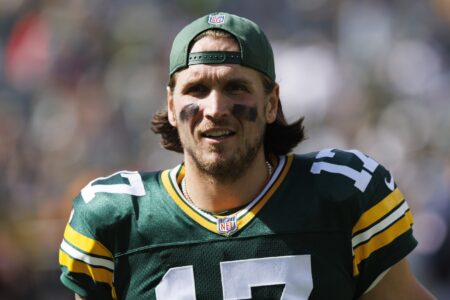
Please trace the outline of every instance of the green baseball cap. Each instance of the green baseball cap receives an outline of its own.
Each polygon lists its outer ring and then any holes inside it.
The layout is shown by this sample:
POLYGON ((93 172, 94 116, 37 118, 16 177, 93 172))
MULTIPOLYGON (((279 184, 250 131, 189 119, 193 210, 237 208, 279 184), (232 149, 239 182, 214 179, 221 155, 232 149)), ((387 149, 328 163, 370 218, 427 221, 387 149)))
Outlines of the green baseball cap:
POLYGON ((182 29, 175 38, 171 50, 169 71, 170 77, 179 70, 195 64, 240 64, 254 69, 263 73, 275 81, 275 70, 273 52, 270 44, 266 36, 259 26, 251 20, 231 14, 222 12, 217 12, 202 17, 194 21, 182 29), (201 33, 210 29, 220 29, 228 32, 236 38, 240 46, 240 52, 215 51, 188 53, 190 45, 193 39, 201 33))

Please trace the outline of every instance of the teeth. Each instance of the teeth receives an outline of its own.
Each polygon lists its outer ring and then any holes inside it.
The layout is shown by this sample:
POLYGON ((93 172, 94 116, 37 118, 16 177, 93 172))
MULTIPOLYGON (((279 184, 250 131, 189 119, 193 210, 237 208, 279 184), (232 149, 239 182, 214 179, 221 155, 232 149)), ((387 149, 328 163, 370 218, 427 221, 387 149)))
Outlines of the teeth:
POLYGON ((227 136, 231 134, 231 132, 227 130, 222 130, 218 131, 214 131, 206 133, 205 135, 209 137, 216 137, 227 136))

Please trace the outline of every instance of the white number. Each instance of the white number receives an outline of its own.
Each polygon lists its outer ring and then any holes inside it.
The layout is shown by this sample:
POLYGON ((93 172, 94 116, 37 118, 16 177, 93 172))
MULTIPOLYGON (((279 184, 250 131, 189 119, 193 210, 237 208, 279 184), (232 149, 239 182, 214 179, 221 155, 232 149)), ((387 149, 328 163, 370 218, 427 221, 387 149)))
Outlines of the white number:
POLYGON ((166 272, 161 281, 156 288, 156 299, 170 299, 191 300, 196 300, 195 291, 195 286, 193 268, 192 266, 185 266, 183 267, 171 268, 166 272))
MULTIPOLYGON (((308 299, 313 287, 310 255, 298 255, 296 256, 289 256, 262 258, 224 262, 220 263, 222 282, 223 296, 224 300, 239 299, 251 299, 251 287, 276 285, 281 284, 285 285, 281 298, 281 300, 299 300, 308 299)), ((192 265, 183 267, 169 269, 161 281, 156 288, 156 296, 157 300, 174 299, 192 300, 196 299, 195 292, 195 285, 192 265)))
POLYGON ((145 195, 145 191, 140 174, 137 172, 125 171, 121 171, 106 177, 98 178, 92 181, 86 186, 81 190, 81 195, 85 203, 89 203, 95 196, 95 194, 100 192, 118 194, 125 194, 137 196, 141 196, 145 195), (96 181, 110 178, 117 175, 119 175, 124 178, 128 178, 129 184, 92 184, 96 182, 96 181))
MULTIPOLYGON (((363 162, 363 167, 367 170, 358 171, 350 167, 344 165, 340 165, 327 162, 314 162, 311 168, 311 172, 314 174, 319 174, 323 171, 340 174, 345 176, 351 179, 355 182, 354 184, 360 191, 364 192, 368 185, 372 177, 371 173, 375 171, 375 170, 379 164, 374 160, 357 150, 349 150, 345 152, 349 152, 352 153, 356 156, 363 162)), ((317 154, 316 159, 326 157, 334 157, 335 153, 330 150, 332 149, 326 149, 321 151, 317 154)))
POLYGON ((301 256, 290 256, 263 258, 225 262, 220 263, 222 277, 223 295, 225 300, 232 299, 251 299, 251 287, 262 286, 267 286, 281 284, 286 284, 280 299, 282 300, 307 299, 312 290, 313 285, 311 273, 311 264, 309 255, 303 255, 301 256))

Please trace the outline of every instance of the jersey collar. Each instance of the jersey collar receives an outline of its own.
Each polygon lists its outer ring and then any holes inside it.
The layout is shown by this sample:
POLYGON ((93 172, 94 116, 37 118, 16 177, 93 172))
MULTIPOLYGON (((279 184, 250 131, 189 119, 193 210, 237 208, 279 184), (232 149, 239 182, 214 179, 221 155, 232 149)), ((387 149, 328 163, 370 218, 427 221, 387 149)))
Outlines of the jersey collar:
POLYGON ((162 182, 164 187, 175 203, 183 212, 193 220, 208 230, 219 235, 229 236, 237 232, 246 226, 257 214, 268 201, 283 181, 291 167, 294 156, 292 154, 278 157, 278 163, 271 177, 262 190, 256 197, 240 210, 230 215, 217 215, 208 213, 198 208, 185 198, 181 190, 180 186, 185 174, 185 168, 183 163, 172 169, 163 171, 161 175, 162 182))

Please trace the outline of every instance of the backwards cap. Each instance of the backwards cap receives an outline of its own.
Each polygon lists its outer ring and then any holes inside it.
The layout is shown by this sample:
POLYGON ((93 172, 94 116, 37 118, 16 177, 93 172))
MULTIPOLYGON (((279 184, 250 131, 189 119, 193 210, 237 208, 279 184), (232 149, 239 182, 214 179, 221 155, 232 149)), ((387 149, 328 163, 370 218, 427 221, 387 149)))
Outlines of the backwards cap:
POLYGON ((252 21, 242 17, 222 12, 218 12, 204 16, 194 21, 182 29, 175 38, 170 55, 170 62, 169 71, 171 76, 177 71, 194 64, 240 64, 254 69, 263 73, 275 81, 275 72, 273 52, 270 44, 266 36, 258 25, 252 21), (236 38, 240 46, 240 52, 215 51, 188 53, 189 47, 193 39, 201 33, 209 29, 220 29, 228 32, 236 38))

